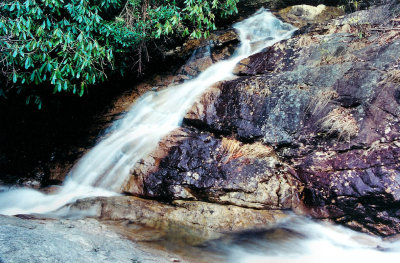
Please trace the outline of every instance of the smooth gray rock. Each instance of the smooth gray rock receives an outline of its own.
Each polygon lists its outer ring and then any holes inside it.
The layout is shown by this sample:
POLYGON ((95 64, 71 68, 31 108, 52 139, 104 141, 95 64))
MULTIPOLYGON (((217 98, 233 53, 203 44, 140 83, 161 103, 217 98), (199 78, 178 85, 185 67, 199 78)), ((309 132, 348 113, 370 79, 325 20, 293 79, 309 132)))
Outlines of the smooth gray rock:
POLYGON ((27 220, 16 217, 4 216, 0 215, 0 263, 74 263, 79 262, 92 263, 108 262, 128 263, 151 262, 170 262, 171 260, 165 252, 149 252, 144 248, 137 244, 125 239, 113 231, 107 226, 94 219, 74 220, 27 220))

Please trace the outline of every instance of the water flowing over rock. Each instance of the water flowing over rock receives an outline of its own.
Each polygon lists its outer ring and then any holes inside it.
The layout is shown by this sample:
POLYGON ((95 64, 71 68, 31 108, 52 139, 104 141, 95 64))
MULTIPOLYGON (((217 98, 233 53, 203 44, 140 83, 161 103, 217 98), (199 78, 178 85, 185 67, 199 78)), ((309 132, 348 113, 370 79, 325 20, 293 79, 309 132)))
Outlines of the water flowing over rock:
MULTIPOLYGON (((76 164, 61 188, 49 195, 27 189, 18 189, 0 193, 0 212, 4 214, 33 213, 47 213, 77 199, 92 196, 111 196, 122 189, 129 179, 133 166, 146 156, 151 153, 161 139, 171 131, 178 127, 183 117, 194 101, 206 89, 215 83, 232 77, 232 70, 237 62, 251 54, 256 52, 283 39, 290 37, 295 28, 290 25, 283 23, 266 10, 261 10, 252 17, 239 23, 235 27, 243 43, 231 59, 210 65, 215 61, 229 55, 230 51, 218 50, 218 46, 236 41, 236 34, 228 32, 216 36, 213 42, 215 46, 207 45, 197 50, 180 72, 189 78, 203 71, 200 75, 190 81, 164 89, 146 93, 132 108, 126 115, 115 123, 101 141, 76 164)), ((272 157, 262 161, 259 167, 246 166, 247 171, 239 181, 233 178, 233 169, 242 169, 241 165, 237 165, 232 162, 225 167, 220 176, 229 177, 227 181, 231 190, 235 189, 237 184, 247 189, 245 182, 251 172, 258 170, 255 180, 267 180, 271 181, 259 188, 254 185, 247 190, 257 192, 260 197, 254 198, 249 195, 244 201, 251 207, 288 208, 291 198, 292 185, 267 178, 276 176, 272 173, 263 174, 262 167, 271 168, 275 165, 272 157), (268 189, 275 190, 275 194, 268 195, 268 189)), ((146 178, 146 185, 136 184, 135 189, 146 188, 144 196, 148 195, 160 198, 168 198, 168 196, 161 194, 162 190, 155 188, 150 190, 151 180, 158 180, 158 175, 146 178)), ((236 204, 243 202, 240 192, 236 194, 232 193, 221 193, 219 197, 221 202, 236 204)), ((210 187, 215 180, 194 185, 198 187, 210 187)), ((208 172, 212 172, 217 168, 211 165, 208 172)), ((249 162, 244 159, 239 162, 249 162)), ((249 151, 255 150, 250 147, 249 151)))
MULTIPOLYGON (((195 135, 190 134, 184 144, 192 144, 191 151, 187 151, 185 146, 173 146, 167 156, 169 167, 161 161, 159 171, 151 174, 154 182, 160 182, 162 173, 168 186, 168 180, 177 180, 187 198, 197 198, 199 189, 207 189, 207 180, 203 179, 203 174, 217 174, 218 182, 226 180, 221 173, 211 169, 209 164, 197 164, 193 156, 197 154, 224 170, 224 162, 216 159, 219 142, 227 139, 240 141, 239 150, 248 144, 262 143, 270 149, 278 167, 262 166, 266 176, 280 174, 278 181, 282 182, 282 178, 291 178, 293 189, 297 189, 303 205, 291 207, 297 211, 319 218, 329 218, 362 230, 383 235, 392 235, 400 232, 398 217, 400 213, 400 152, 399 71, 400 63, 398 53, 400 45, 399 24, 399 5, 391 4, 366 11, 362 11, 316 26, 309 27, 306 34, 300 34, 293 38, 276 44, 241 61, 233 71, 241 77, 212 86, 185 116, 184 124, 199 130, 195 135), (200 170, 197 180, 191 178, 187 170, 200 170), (199 149, 199 138, 204 138, 202 144, 206 147, 199 149)), ((259 193, 249 189, 241 189, 240 199, 243 206, 248 206, 244 193, 259 193)), ((171 190, 164 189, 171 197, 178 195, 171 190)), ((204 198, 214 199, 218 190, 204 198)), ((232 160, 240 162, 241 158, 247 158, 245 154, 232 160)), ((238 172, 235 177, 239 182, 242 175, 238 172)), ((233 191, 227 182, 226 191, 233 191)), ((251 172, 256 179, 258 172, 251 172)))
MULTIPOLYGON (((263 36, 238 34, 245 43, 233 59, 216 65, 212 63, 231 56, 237 43, 237 35, 230 31, 221 34, 206 45, 202 45, 175 77, 170 76, 160 79, 150 92, 139 100, 128 114, 117 122, 104 137, 103 141, 76 166, 62 188, 50 196, 30 190, 21 189, 0 194, 0 210, 6 214, 49 212, 76 200, 56 213, 81 214, 106 220, 122 220, 173 232, 188 232, 187 238, 195 244, 207 239, 223 237, 225 231, 241 231, 251 228, 262 228, 284 218, 287 210, 321 219, 330 219, 365 232, 388 236, 400 233, 400 62, 399 58, 400 38, 400 8, 398 4, 390 4, 327 21, 306 25, 288 40, 294 28, 269 16, 269 27, 260 30, 263 36), (117 196, 104 188, 135 196, 117 196), (273 45, 264 48, 265 41, 273 45), (170 84, 177 85, 171 88, 164 88, 170 84)), ((249 23, 259 25, 259 20, 249 23)))
POLYGON ((324 258, 324 262, 333 263, 338 261, 345 262, 351 262, 359 260, 370 263, 381 261, 394 261, 400 254, 398 241, 384 241, 379 238, 350 230, 337 225, 328 224, 321 222, 317 222, 301 217, 291 216, 269 229, 250 231, 229 236, 229 238, 223 238, 209 242, 210 246, 219 248, 227 258, 226 262, 239 263, 245 263, 252 262, 261 263, 270 262, 274 263, 287 262, 297 263, 310 262, 321 262, 321 258, 324 258))
POLYGON ((367 11, 362 11, 323 23, 312 25, 294 38, 280 42, 240 61, 233 70, 238 78, 213 85, 197 100, 185 116, 182 128, 175 130, 161 141, 158 148, 131 169, 131 176, 124 188, 126 192, 140 196, 165 200, 191 200, 211 202, 261 209, 289 209, 318 218, 328 218, 366 232, 389 236, 400 232, 398 216, 400 212, 399 121, 399 68, 398 49, 400 45, 399 32, 396 28, 399 24, 399 6, 391 4, 367 11), (371 17, 371 23, 365 21, 356 17, 371 17))

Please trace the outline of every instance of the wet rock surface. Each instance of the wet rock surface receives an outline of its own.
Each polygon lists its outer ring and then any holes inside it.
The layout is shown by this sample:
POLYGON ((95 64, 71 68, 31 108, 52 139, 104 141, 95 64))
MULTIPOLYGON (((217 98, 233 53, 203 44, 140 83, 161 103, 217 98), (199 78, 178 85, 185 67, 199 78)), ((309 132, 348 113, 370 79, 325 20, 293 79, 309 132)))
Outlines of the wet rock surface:
POLYGON ((221 60, 227 59, 232 56, 239 43, 239 38, 234 29, 230 28, 225 30, 213 32, 207 39, 203 40, 196 39, 187 41, 181 50, 184 54, 189 52, 192 54, 183 66, 173 73, 173 78, 177 80, 185 80, 194 78, 213 64, 221 60))
POLYGON ((170 200, 182 199, 187 200, 199 200, 259 209, 288 209, 293 207, 297 200, 297 195, 295 190, 297 181, 287 175, 287 167, 279 161, 272 149, 260 143, 250 144, 244 144, 234 139, 219 138, 208 132, 201 132, 195 129, 182 128, 175 131, 160 143, 164 148, 157 150, 133 170, 131 178, 124 190, 132 194, 159 199, 170 200))
MULTIPOLYGON (((398 234, 400 230, 400 62, 398 52, 400 45, 400 21, 398 5, 388 5, 304 27, 291 39, 276 44, 240 62, 235 69, 236 78, 213 86, 193 106, 186 115, 182 127, 174 131, 160 142, 158 148, 131 169, 131 175, 121 192, 146 198, 142 199, 130 196, 81 200, 68 207, 69 212, 121 223, 126 227, 133 223, 164 231, 153 236, 141 237, 125 228, 109 229, 94 219, 72 221, 28 220, 0 216, 0 241, 0 262, 169 262, 172 258, 167 254, 145 250, 127 239, 155 240, 173 236, 191 244, 200 244, 206 240, 223 237, 224 233, 266 227, 286 216, 284 212, 288 210, 322 219, 329 219, 366 232, 387 236, 398 234)), ((237 43, 237 35, 229 30, 217 34, 205 43, 193 43, 200 47, 185 65, 172 74, 159 75, 148 82, 140 84, 134 93, 127 93, 99 120, 95 135, 114 120, 122 117, 128 106, 138 95, 150 89, 158 90, 194 77, 215 62, 231 56, 237 43)), ((52 162, 50 181, 61 181, 74 162, 59 164, 52 162)), ((88 148, 82 147, 66 154, 80 157, 88 148)))
POLYGON ((343 8, 327 6, 321 4, 317 6, 303 5, 297 5, 288 7, 283 9, 278 12, 278 14, 283 21, 290 23, 299 28, 312 24, 318 24, 345 14, 344 10, 343 8))
MULTIPOLYGON (((400 229, 400 63, 398 51, 400 47, 400 13, 398 5, 386 5, 352 14, 326 22, 320 21, 314 25, 306 24, 292 39, 278 43, 240 62, 235 69, 236 79, 214 85, 196 102, 186 115, 182 127, 174 131, 160 142, 157 149, 131 169, 131 175, 121 192, 146 198, 126 196, 80 200, 66 208, 69 212, 119 223, 125 227, 114 228, 93 219, 75 220, 56 220, 24 219, 0 216, 0 262, 186 262, 181 257, 145 248, 128 240, 150 241, 174 237, 190 244, 200 244, 206 240, 223 237, 224 233, 268 227, 286 216, 285 211, 290 210, 321 219, 331 219, 361 231, 387 236, 398 234, 400 229), (135 231, 127 230, 133 223, 163 231, 142 236, 135 231)), ((91 138, 98 137, 100 131, 116 119, 121 118, 131 102, 147 90, 158 90, 194 77, 215 62, 232 55, 237 44, 237 36, 231 29, 214 35, 205 43, 191 43, 200 47, 187 63, 172 74, 160 75, 118 98, 108 112, 97 120, 91 138)), ((46 173, 52 175, 45 180, 60 182, 73 164, 89 147, 79 147, 75 145, 64 155, 73 157, 66 163, 64 157, 55 156, 54 160, 34 171, 38 175, 22 183, 30 187, 39 187, 46 173)), ((0 163, 5 167, 8 161, 1 156, 0 163)), ((256 1, 261 5, 266 1, 256 1)))
MULTIPOLYGON (((287 217, 287 214, 281 211, 252 209, 244 208, 232 205, 222 205, 208 202, 177 200, 171 203, 166 203, 129 196, 119 196, 121 197, 101 198, 91 198, 79 200, 67 208, 68 214, 79 214, 98 218, 102 220, 125 221, 127 220, 132 223, 160 230, 163 233, 157 239, 167 239, 173 237, 184 241, 196 246, 207 240, 223 237, 225 233, 242 231, 252 229, 262 229, 275 224, 279 220, 287 217)), ((130 236, 135 239, 131 232, 130 236)))
POLYGON ((367 232, 388 236, 399 232, 400 197, 399 142, 400 137, 399 114, 399 69, 400 25, 399 6, 394 4, 359 12, 310 27, 305 31, 301 31, 292 39, 278 43, 271 47, 240 62, 235 69, 236 79, 217 84, 208 90, 186 115, 184 122, 185 127, 173 133, 161 143, 159 149, 132 170, 132 176, 124 190, 133 194, 167 200, 200 200, 263 209, 290 209, 319 218, 328 218, 367 232), (252 155, 250 149, 261 150, 261 155, 252 155))
POLYGON ((112 228, 94 219, 74 220, 48 220, 34 219, 28 220, 15 217, 0 216, 0 262, 8 263, 19 262, 109 262, 124 262, 128 263, 137 262, 174 262, 170 259, 175 259, 181 262, 186 262, 175 255, 171 255, 165 252, 153 250, 141 245, 135 244, 120 235, 115 233, 112 228))

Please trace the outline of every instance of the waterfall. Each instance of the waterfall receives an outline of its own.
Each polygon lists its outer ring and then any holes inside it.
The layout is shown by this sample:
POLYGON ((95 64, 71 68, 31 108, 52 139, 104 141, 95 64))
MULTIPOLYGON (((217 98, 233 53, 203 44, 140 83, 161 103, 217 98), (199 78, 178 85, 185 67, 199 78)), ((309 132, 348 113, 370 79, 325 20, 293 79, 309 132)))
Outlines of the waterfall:
MULTIPOLYGON (((58 191, 48 195, 32 189, 25 188, 6 190, 0 188, 0 214, 8 215, 38 213, 48 213, 80 198, 117 195, 129 176, 129 171, 136 163, 154 150, 162 138, 179 126, 186 112, 207 88, 217 82, 233 78, 232 70, 239 61, 277 42, 290 37, 295 28, 282 22, 265 10, 261 10, 253 16, 235 25, 242 44, 231 59, 214 64, 194 79, 177 86, 172 86, 157 92, 148 92, 137 101, 123 119, 116 121, 105 137, 75 165, 58 191)), ((310 263, 325 262, 329 263, 350 262, 374 263, 379 261, 394 262, 400 257, 400 243, 387 241, 338 226, 309 220, 303 217, 294 216, 287 219, 272 229, 251 231, 226 240, 212 241, 209 246, 223 258, 217 262, 248 263, 246 262, 297 263, 306 262, 310 263)))
POLYGON ((31 189, 16 189, 0 193, 0 214, 11 215, 15 214, 44 213, 50 212, 78 199, 93 196, 111 196, 117 194, 129 176, 130 169, 140 160, 146 156, 157 147, 159 141, 170 132, 179 126, 186 112, 195 101, 204 91, 215 83, 233 77, 232 70, 239 61, 260 50, 277 42, 290 37, 295 28, 289 24, 283 23, 266 10, 262 9, 253 16, 234 25, 242 43, 231 59, 214 64, 194 79, 177 86, 172 86, 157 92, 149 92, 142 96, 132 107, 124 118, 114 124, 105 138, 101 141, 77 163, 68 175, 63 185, 57 192, 47 195, 31 189))

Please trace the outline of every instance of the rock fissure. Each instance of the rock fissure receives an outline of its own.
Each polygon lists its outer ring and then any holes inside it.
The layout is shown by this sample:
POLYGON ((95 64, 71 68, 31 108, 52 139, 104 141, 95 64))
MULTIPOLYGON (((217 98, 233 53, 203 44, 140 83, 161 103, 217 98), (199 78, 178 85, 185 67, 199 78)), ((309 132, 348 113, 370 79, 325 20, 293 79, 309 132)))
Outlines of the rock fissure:
POLYGON ((374 106, 380 110, 384 111, 385 113, 389 114, 394 117, 397 118, 399 118, 400 116, 400 115, 394 113, 390 111, 379 106, 374 106))

